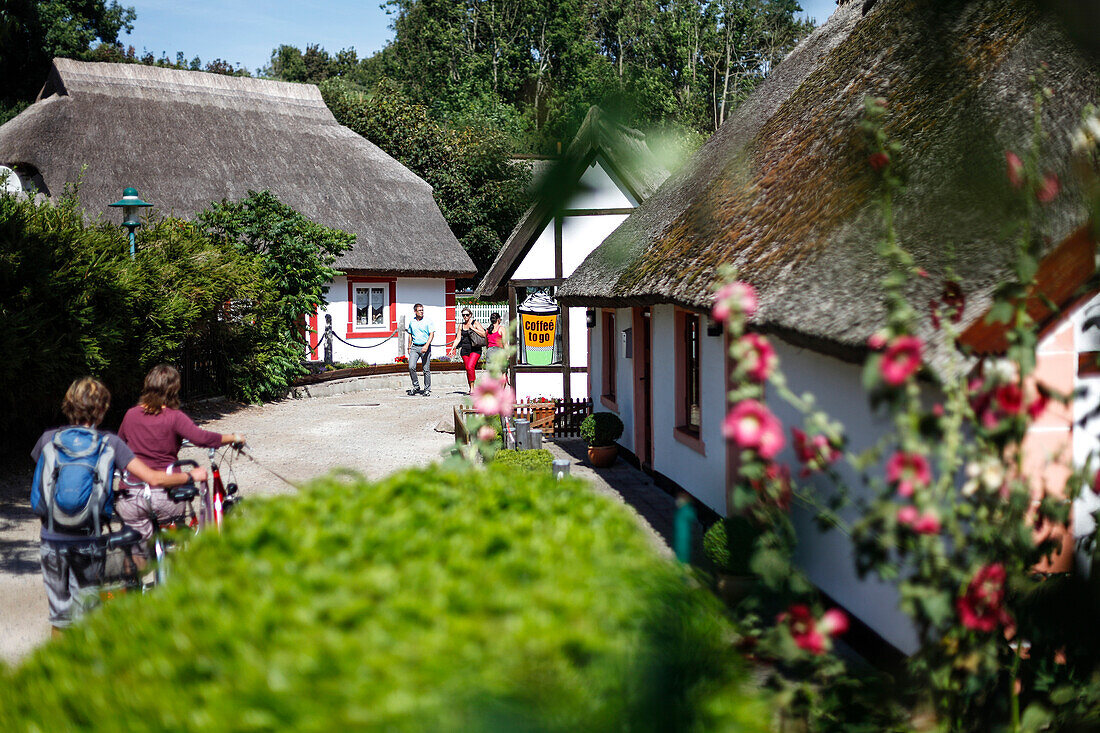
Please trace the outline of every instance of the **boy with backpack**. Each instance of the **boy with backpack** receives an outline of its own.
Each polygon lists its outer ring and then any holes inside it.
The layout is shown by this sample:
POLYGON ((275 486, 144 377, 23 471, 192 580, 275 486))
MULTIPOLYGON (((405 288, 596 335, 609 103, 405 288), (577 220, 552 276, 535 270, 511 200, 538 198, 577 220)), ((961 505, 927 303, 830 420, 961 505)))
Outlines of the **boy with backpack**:
POLYGON ((206 470, 198 467, 187 473, 167 473, 149 468, 113 433, 98 430, 110 404, 110 393, 102 382, 90 377, 75 380, 67 391, 61 408, 71 425, 44 431, 31 452, 36 467, 31 494, 32 509, 42 520, 40 559, 49 606, 49 617, 55 636, 97 601, 97 589, 104 572, 106 553, 104 525, 113 512, 113 483, 115 467, 123 468, 149 484, 173 486, 206 479, 206 470))

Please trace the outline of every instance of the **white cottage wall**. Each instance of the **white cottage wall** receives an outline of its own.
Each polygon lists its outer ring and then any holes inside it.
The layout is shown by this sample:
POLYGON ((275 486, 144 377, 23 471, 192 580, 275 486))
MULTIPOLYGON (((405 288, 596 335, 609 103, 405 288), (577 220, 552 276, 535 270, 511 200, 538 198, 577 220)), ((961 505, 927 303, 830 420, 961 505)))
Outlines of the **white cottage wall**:
POLYGON ((543 279, 555 277, 555 239, 553 219, 546 226, 526 254, 512 276, 512 279, 543 279))
POLYGON ((721 428, 725 414, 724 338, 703 335, 700 342, 701 379, 700 436, 705 453, 701 453, 675 438, 675 386, 674 309, 671 305, 652 308, 652 361, 653 468, 678 484, 716 512, 723 513, 725 509, 726 450, 721 428))
MULTIPOLYGON (((791 514, 800 540, 794 559, 815 585, 849 610, 885 639, 906 654, 915 653, 918 643, 916 632, 908 618, 898 610, 898 593, 895 586, 870 577, 861 581, 856 573, 850 540, 838 531, 823 533, 816 527, 808 510, 795 508, 791 514)), ((815 395, 819 408, 844 424, 849 450, 859 452, 874 444, 883 433, 891 430, 889 419, 871 412, 867 396, 862 386, 862 368, 809 350, 797 348, 771 338, 790 388, 796 393, 810 392, 815 395)), ((765 401, 787 428, 788 446, 777 459, 795 469, 799 464, 791 446, 790 425, 802 425, 802 415, 772 392, 765 401)), ((862 490, 859 475, 849 466, 840 462, 837 469, 856 494, 862 490)), ((817 481, 815 488, 827 491, 827 482, 817 481)))
MULTIPOLYGON (((339 362, 349 362, 360 360, 367 363, 392 363, 400 353, 398 338, 362 338, 348 339, 349 308, 346 277, 340 276, 328 286, 328 305, 319 311, 317 319, 318 336, 324 332, 326 313, 332 316, 332 326, 335 333, 356 346, 351 346, 338 340, 333 340, 333 360, 339 362)), ((437 334, 434 342, 440 355, 445 347, 446 321, 445 292, 446 280, 442 278, 399 278, 396 283, 396 303, 389 306, 396 309, 398 324, 402 315, 407 321, 413 317, 412 310, 415 303, 420 302, 425 305, 426 316, 434 319, 437 329, 437 334)), ((316 351, 310 350, 310 358, 315 361, 324 359, 323 344, 319 341, 316 351)))
POLYGON ((563 245, 562 250, 563 277, 569 277, 588 255, 627 218, 627 214, 581 215, 563 217, 562 232, 563 245))
POLYGON ((570 198, 565 208, 570 209, 601 209, 635 207, 639 204, 629 192, 625 185, 621 185, 610 173, 606 163, 601 156, 597 156, 579 179, 577 190, 570 198))

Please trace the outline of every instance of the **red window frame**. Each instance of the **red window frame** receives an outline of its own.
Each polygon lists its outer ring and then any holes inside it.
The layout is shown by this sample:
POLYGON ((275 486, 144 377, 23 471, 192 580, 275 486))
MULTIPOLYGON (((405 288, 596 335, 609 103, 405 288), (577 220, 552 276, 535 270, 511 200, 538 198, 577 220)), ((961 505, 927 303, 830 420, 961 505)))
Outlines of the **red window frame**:
POLYGON ((601 371, 601 404, 618 412, 616 385, 617 379, 617 348, 616 315, 614 310, 601 310, 601 342, 602 346, 601 371))
POLYGON ((388 277, 348 276, 347 281, 348 309, 348 316, 346 338, 372 338, 387 337, 397 329, 396 287, 397 281, 396 277, 388 277), (384 284, 388 284, 389 307, 389 325, 387 329, 355 330, 354 292, 356 286, 384 284))
POLYGON ((701 354, 703 319, 698 313, 676 309, 674 317, 675 372, 675 423, 674 435, 676 440, 701 453, 705 453, 705 446, 701 439, 702 407, 701 354), (693 405, 698 417, 698 423, 692 423, 693 405))

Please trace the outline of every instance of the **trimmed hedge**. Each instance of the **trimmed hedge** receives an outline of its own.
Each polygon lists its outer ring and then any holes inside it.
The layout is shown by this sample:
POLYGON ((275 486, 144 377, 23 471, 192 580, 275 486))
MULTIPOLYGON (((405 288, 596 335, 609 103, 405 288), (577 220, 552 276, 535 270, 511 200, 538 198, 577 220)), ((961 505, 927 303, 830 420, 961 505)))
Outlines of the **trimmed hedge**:
POLYGON ((713 597, 690 581, 683 568, 658 556, 628 512, 573 479, 562 481, 505 468, 483 471, 447 464, 399 473, 375 484, 349 474, 324 477, 296 496, 250 503, 220 534, 203 534, 176 556, 170 583, 153 593, 119 598, 34 654, 17 670, 0 670, 0 730, 522 730, 534 731, 711 730, 767 730, 768 712, 759 699, 743 692, 729 628, 713 597))
POLYGON ((613 413, 607 412, 594 412, 583 419, 579 427, 580 436, 589 446, 600 447, 614 445, 623 433, 624 425, 619 417, 613 413))
POLYGON ((501 449, 494 455, 492 463, 496 464, 512 466, 531 472, 536 472, 548 473, 552 468, 553 456, 549 450, 543 449, 518 451, 513 449, 501 449))

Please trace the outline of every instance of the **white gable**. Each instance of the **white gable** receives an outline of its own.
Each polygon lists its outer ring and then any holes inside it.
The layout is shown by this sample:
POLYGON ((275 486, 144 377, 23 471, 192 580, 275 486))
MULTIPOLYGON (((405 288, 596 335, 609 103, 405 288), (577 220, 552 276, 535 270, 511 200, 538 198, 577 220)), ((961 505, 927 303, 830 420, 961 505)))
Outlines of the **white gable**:
POLYGON ((577 191, 570 199, 566 208, 575 209, 634 208, 639 204, 629 193, 626 187, 616 182, 609 172, 601 158, 597 157, 580 178, 577 191))

